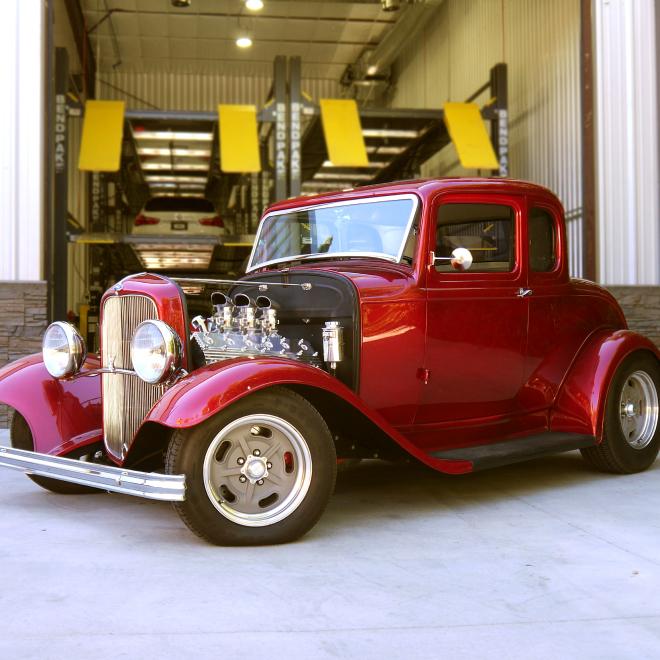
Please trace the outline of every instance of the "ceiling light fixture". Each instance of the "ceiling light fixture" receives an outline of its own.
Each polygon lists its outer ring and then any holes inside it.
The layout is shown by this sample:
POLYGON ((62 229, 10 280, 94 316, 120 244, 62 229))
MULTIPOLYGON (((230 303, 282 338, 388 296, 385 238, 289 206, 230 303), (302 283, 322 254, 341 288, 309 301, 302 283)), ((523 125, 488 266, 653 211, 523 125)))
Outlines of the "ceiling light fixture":
POLYGON ((237 47, 244 49, 251 47, 253 42, 251 38, 247 36, 242 36, 238 38, 237 38, 235 43, 237 47))
POLYGON ((251 11, 260 11, 264 6, 263 0, 246 0, 245 5, 246 8, 251 11))
POLYGON ((135 140, 151 140, 174 141, 212 141, 213 137, 213 133, 209 132, 175 131, 156 131, 143 130, 134 132, 135 140))

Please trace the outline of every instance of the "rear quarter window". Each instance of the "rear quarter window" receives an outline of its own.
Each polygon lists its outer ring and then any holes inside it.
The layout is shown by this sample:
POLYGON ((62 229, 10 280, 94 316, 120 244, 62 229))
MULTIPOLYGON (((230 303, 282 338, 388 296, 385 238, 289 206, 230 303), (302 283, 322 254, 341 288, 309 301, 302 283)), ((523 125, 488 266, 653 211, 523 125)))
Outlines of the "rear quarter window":
POLYGON ((528 221, 529 255, 530 269, 535 272, 549 272, 554 270, 557 264, 556 241, 556 230, 554 218, 548 210, 538 207, 534 207, 530 210, 528 221))

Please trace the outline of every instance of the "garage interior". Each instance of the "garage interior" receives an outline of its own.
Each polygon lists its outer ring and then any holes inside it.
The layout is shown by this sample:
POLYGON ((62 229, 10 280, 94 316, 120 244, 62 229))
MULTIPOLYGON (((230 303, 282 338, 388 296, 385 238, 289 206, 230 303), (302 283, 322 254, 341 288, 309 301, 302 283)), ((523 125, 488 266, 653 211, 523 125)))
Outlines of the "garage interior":
MULTIPOLYGON (((99 298, 107 287, 131 272, 150 270, 182 276, 203 272, 210 277, 239 277, 249 254, 259 218, 267 204, 289 197, 423 176, 425 165, 444 152, 454 150, 441 104, 392 104, 396 59, 442 9, 442 1, 411 4, 271 2, 256 10, 259 3, 171 2, 110 2, 63 0, 53 3, 55 98, 66 98, 66 123, 55 130, 66 131, 67 150, 63 168, 55 172, 51 261, 50 316, 76 319, 91 345, 95 346, 99 298), (206 236, 190 231, 167 235, 133 233, 134 222, 147 200, 153 197, 204 197, 212 202, 225 229, 222 236, 206 236), (124 102, 119 167, 109 172, 82 165, 85 110, 93 100, 124 102), (368 159, 355 167, 331 161, 322 108, 324 99, 352 100, 359 116, 360 139, 368 159), (223 158, 217 107, 253 106, 256 117, 257 168, 246 172, 224 164, 245 148, 239 143, 223 158), (242 36, 252 40, 246 49, 236 45, 242 36)), ((507 66, 495 56, 460 102, 477 103, 496 158, 495 168, 474 174, 508 175, 507 66)), ((102 134, 91 148, 99 151, 102 134)), ((100 122, 101 134, 107 133, 107 124, 100 122)))
MULTIPOLYGON (((619 299, 631 327, 660 344, 660 230, 658 117, 651 78, 660 90, 660 13, 652 0, 360 0, 15 0, 40 7, 44 25, 29 47, 44 43, 43 145, 26 197, 43 188, 42 209, 17 204, 15 225, 1 219, 8 238, 0 251, 0 366, 41 350, 41 335, 51 320, 69 320, 81 328, 91 352, 97 345, 98 304, 104 291, 127 274, 147 270, 183 277, 240 277, 264 207, 279 199, 414 177, 507 176, 546 185, 565 205, 572 275, 601 282, 619 299), (176 235, 136 232, 136 221, 153 196, 211 201, 223 233, 193 232, 187 218, 176 235), (445 103, 475 103, 496 167, 470 167, 448 127, 445 103), (94 102, 123 106, 98 106, 119 128, 116 168, 80 168, 86 120, 94 102), (228 166, 223 153, 221 106, 254 112, 252 167, 228 166), (322 106, 333 99, 352 102, 360 139, 332 141, 325 132, 322 106), (4 265, 29 261, 15 239, 32 226, 43 227, 34 269, 27 275, 4 265), (343 146, 353 153, 362 144, 368 163, 338 166, 329 151, 343 146), (648 30, 656 35, 651 57, 648 30)), ((40 493, 22 474, 6 471, 2 492, 2 577, 0 656, 28 658, 221 655, 277 654, 287 658, 591 658, 657 658, 660 633, 657 501, 660 497, 659 465, 633 477, 596 474, 573 452, 462 477, 443 477, 418 464, 394 465, 381 460, 343 466, 323 523, 298 544, 237 549, 209 547, 191 536, 166 504, 110 495, 70 498, 40 493)), ((12 108, 26 116, 27 132, 37 132, 18 91, 36 82, 17 65, 12 108)), ((30 146, 23 132, 3 163, 6 176, 30 146)), ((7 408, 0 404, 0 447, 9 444, 7 408)), ((239 146, 227 155, 245 160, 248 151, 239 146)), ((15 203, 7 183, 6 208, 15 203)))

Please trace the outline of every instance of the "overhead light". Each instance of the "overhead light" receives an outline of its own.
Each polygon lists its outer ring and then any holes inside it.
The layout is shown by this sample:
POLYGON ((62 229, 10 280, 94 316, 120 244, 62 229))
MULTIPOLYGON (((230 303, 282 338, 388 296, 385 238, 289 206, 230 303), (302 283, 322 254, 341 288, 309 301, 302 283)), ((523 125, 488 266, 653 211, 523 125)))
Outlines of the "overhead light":
POLYGON ((372 65, 367 68, 367 74, 370 76, 375 76, 378 71, 378 66, 376 65, 372 65))
POLYGON ((181 246, 167 245, 158 246, 136 245, 135 250, 143 265, 147 270, 168 268, 175 269, 179 268, 207 270, 212 260, 214 245, 200 245, 182 244, 181 246))
POLYGON ((167 156, 190 157, 211 157, 211 149, 192 149, 176 148, 171 150, 168 148, 138 148, 137 152, 140 155, 153 156, 167 156))
POLYGON ((399 154, 405 151, 405 147, 401 146, 391 146, 381 145, 379 146, 367 147, 367 153, 390 154, 399 154))
POLYGON ((211 141, 213 138, 213 134, 209 132, 161 131, 134 130, 134 136, 136 140, 155 140, 178 141, 211 141))
POLYGON ((362 129, 362 134, 364 137, 379 138, 392 138, 409 139, 418 137, 420 131, 412 130, 386 129, 362 129))
POLYGON ((204 197, 204 193, 200 192, 160 192, 158 197, 196 197, 194 198, 204 197))
POLYGON ((251 38, 247 36, 242 36, 238 38, 237 38, 235 44, 240 48, 245 49, 251 47, 253 42, 251 38))
POLYGON ((152 182, 148 183, 150 190, 162 189, 167 190, 183 190, 190 191, 205 190, 206 186, 205 184, 197 183, 186 183, 164 182, 152 182))
POLYGON ((352 183, 347 180, 342 181, 332 182, 319 182, 315 181, 302 183, 303 188, 307 190, 317 191, 324 190, 348 190, 352 189, 352 183))
MULTIPOLYGON (((389 163, 382 161, 370 161, 365 168, 378 169, 384 168, 389 163)), ((336 167, 332 162, 327 160, 322 163, 322 168, 331 168, 336 167)), ((342 166, 337 166, 338 168, 342 166)))
POLYGON ((260 11, 264 6, 263 0, 246 0, 245 5, 246 8, 251 11, 260 11))
POLYGON ((400 8, 400 4, 399 0, 381 0, 381 7, 383 11, 388 12, 398 11, 400 8))
POLYGON ((368 174, 362 174, 352 173, 348 174, 342 173, 329 173, 317 172, 312 179, 316 180, 332 180, 345 181, 349 180, 354 181, 368 181, 372 179, 374 175, 368 174))
POLYGON ((142 169, 148 171, 203 171, 205 172, 209 170, 209 165, 202 163, 172 163, 168 162, 148 162, 142 163, 142 169))
POLYGON ((148 182, 157 182, 190 183, 206 183, 206 177, 184 176, 160 175, 147 175, 144 179, 148 182))

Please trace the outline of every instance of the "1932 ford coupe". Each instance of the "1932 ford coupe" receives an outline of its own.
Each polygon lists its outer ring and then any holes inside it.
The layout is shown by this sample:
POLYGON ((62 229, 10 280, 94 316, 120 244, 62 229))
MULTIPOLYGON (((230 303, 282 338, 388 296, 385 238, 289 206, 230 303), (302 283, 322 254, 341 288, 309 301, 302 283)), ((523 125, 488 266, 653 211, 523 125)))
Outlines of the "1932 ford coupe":
POLYGON ((448 179, 393 184, 282 202, 269 207, 261 221, 245 278, 232 282, 219 280, 183 281, 146 273, 125 278, 105 293, 101 303, 99 356, 87 356, 84 342, 74 327, 60 322, 50 325, 43 338, 43 352, 8 365, 0 371, 0 401, 14 408, 10 447, 0 447, 0 464, 25 471, 39 484, 58 493, 84 492, 94 488, 171 501, 191 531, 216 544, 284 543, 302 535, 318 521, 333 491, 338 458, 413 458, 443 473, 459 474, 577 448, 595 469, 628 474, 649 468, 659 452, 660 352, 650 341, 628 330, 623 314, 610 294, 593 283, 569 278, 563 210, 555 195, 540 186, 508 180, 448 179), (182 289, 207 286, 201 315, 182 289))

